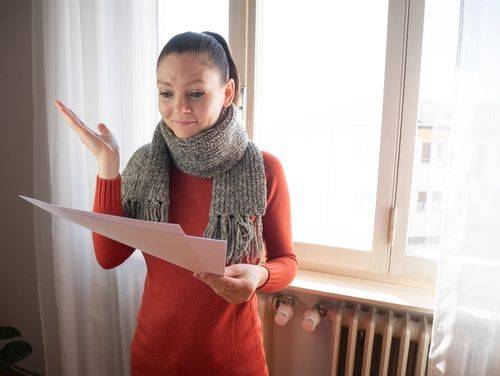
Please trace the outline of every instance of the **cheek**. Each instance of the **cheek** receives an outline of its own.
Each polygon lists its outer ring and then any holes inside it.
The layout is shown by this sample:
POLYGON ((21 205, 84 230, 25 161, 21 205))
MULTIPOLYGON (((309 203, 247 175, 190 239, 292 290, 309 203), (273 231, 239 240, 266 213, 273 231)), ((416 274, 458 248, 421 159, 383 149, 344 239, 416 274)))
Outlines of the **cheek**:
POLYGON ((158 108, 160 113, 163 119, 164 118, 165 119, 170 117, 172 113, 172 106, 168 101, 161 98, 159 98, 158 103, 158 108))
POLYGON ((163 112, 165 111, 165 105, 164 100, 160 97, 158 97, 158 107, 159 111, 163 116, 163 112))
POLYGON ((191 106, 192 111, 198 119, 203 121, 204 122, 209 122, 213 116, 214 111, 215 107, 213 101, 207 98, 206 100, 198 101, 194 101, 191 106))

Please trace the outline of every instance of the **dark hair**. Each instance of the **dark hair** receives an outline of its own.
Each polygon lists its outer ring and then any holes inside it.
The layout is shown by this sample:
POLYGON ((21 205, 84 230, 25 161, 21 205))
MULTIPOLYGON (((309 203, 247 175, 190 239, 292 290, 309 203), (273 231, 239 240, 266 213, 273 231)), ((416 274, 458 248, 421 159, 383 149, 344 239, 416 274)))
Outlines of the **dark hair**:
POLYGON ((171 38, 162 49, 157 61, 157 68, 162 59, 172 53, 183 53, 206 54, 211 64, 220 72, 221 83, 225 83, 231 77, 235 83, 235 94, 233 99, 233 103, 237 103, 239 96, 239 76, 237 68, 232 57, 230 49, 228 44, 222 36, 214 32, 205 31, 201 33, 189 32, 178 34, 171 38))

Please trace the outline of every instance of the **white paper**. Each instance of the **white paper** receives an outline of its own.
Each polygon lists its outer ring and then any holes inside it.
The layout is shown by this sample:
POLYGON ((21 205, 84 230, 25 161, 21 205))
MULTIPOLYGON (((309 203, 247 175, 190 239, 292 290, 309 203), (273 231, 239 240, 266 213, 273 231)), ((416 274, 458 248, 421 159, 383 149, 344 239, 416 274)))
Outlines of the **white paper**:
POLYGON ((20 195, 20 197, 52 214, 82 226, 90 230, 176 265, 192 271, 212 273, 223 277, 225 268, 226 241, 190 236, 186 235, 178 224, 162 223, 135 219, 67 208, 20 195))

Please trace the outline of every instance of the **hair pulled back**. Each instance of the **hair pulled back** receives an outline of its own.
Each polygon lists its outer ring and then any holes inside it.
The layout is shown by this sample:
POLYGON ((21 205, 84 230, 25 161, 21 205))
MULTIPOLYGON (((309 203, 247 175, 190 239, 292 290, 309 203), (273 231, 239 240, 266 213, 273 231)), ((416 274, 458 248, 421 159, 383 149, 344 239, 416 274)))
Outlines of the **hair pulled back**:
POLYGON ((163 48, 157 60, 157 67, 162 60, 170 54, 175 53, 181 54, 182 53, 205 54, 209 60, 209 64, 213 66, 219 71, 221 79, 221 83, 226 83, 229 78, 233 79, 235 83, 235 94, 232 103, 237 104, 239 96, 239 76, 237 68, 235 64, 228 44, 222 36, 214 32, 206 31, 199 33, 189 31, 173 36, 166 44, 163 48))

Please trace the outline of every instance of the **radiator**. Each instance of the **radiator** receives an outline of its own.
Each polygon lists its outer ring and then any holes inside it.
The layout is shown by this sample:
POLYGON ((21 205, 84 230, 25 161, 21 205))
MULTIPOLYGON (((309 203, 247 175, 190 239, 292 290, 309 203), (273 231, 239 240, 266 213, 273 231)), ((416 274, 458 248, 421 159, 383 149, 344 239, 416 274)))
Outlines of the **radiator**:
MULTIPOLYGON (((321 305, 320 311, 323 320, 327 319, 331 328, 331 375, 360 375, 364 376, 373 375, 381 376, 390 375, 404 376, 409 375, 421 376, 426 375, 428 353, 430 344, 431 330, 431 317, 415 313, 401 313, 375 307, 345 302, 334 302, 321 305)), ((274 351, 279 350, 274 348, 274 341, 276 333, 276 326, 274 319, 278 299, 274 296, 263 294, 259 297, 259 309, 263 324, 264 339, 269 371, 271 376, 273 372, 274 351)))

